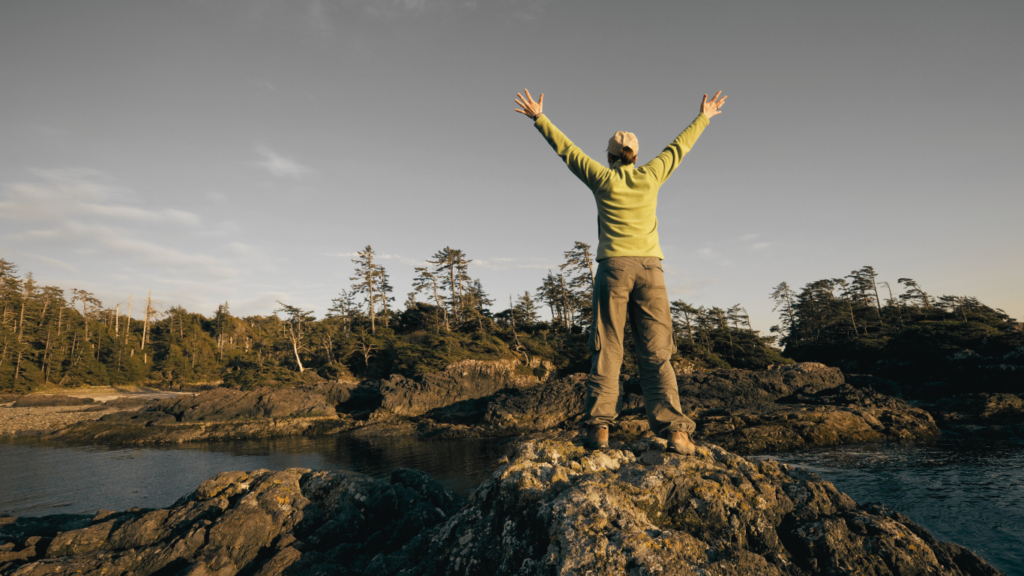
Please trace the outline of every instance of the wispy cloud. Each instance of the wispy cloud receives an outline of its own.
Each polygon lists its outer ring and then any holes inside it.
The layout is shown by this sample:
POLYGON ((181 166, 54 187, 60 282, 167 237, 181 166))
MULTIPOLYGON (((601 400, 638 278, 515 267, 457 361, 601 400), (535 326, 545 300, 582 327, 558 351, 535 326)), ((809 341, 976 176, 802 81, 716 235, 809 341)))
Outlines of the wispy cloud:
POLYGON ((109 176, 99 171, 87 169, 71 169, 67 170, 31 170, 38 180, 34 182, 16 182, 7 185, 4 199, 0 201, 0 218, 14 219, 22 222, 37 221, 52 221, 70 217, 98 217, 116 221, 153 223, 160 222, 197 226, 200 222, 200 217, 194 213, 175 209, 148 209, 128 204, 136 199, 130 190, 115 185, 109 176))
POLYGON ((703 297, 708 289, 719 283, 719 278, 706 278, 708 279, 696 280, 689 279, 678 282, 674 282, 667 286, 667 289, 670 299, 685 297, 703 297))
POLYGON ((255 164, 259 167, 267 171, 274 176, 282 178, 300 178, 312 173, 312 169, 290 158, 284 156, 264 145, 258 145, 255 150, 260 158, 255 164))
POLYGON ((557 269, 559 264, 540 258, 490 258, 473 260, 470 266, 477 266, 485 269, 492 270, 527 269, 538 270, 557 269))
POLYGON ((755 243, 750 247, 754 250, 762 250, 767 249, 770 245, 770 243, 766 242, 761 242, 759 243, 755 243))
MULTIPOLYGON (((386 260, 395 261, 412 266, 428 266, 427 262, 423 260, 418 260, 395 254, 385 254, 377 253, 373 256, 378 260, 386 260)), ((359 257, 359 252, 340 252, 336 253, 322 253, 323 256, 335 258, 350 258, 354 259, 359 257)))
POLYGON ((702 248, 697 251, 697 255, 701 260, 709 261, 722 266, 732 266, 735 262, 731 259, 727 258, 719 252, 711 248, 702 248))
MULTIPOLYGON (((160 238, 182 238, 181 228, 194 228, 200 224, 200 217, 192 212, 169 208, 153 208, 142 205, 135 192, 116 184, 112 177, 96 170, 75 169, 71 170, 32 170, 35 180, 10 183, 4 186, 0 200, 0 220, 10 220, 12 225, 3 225, 3 238, 10 243, 10 247, 64 269, 75 271, 75 266, 52 256, 57 255, 74 262, 76 258, 101 256, 116 261, 120 267, 167 269, 214 280, 232 277, 236 272, 226 259, 206 253, 193 253, 175 246, 175 241, 161 242, 160 238), (46 256, 35 256, 45 249, 46 256)), ((215 246, 209 251, 215 253, 222 249, 234 255, 240 253, 236 248, 215 246)), ((258 261, 259 257, 246 254, 246 260, 258 261)))
MULTIPOLYGON (((471 259, 470 266, 483 268, 489 270, 502 270, 523 269, 538 270, 557 269, 559 264, 542 258, 517 258, 498 257, 483 259, 471 259)), ((413 266, 429 266, 428 262, 396 254, 378 254, 374 257, 379 260, 390 260, 413 266)), ((339 252, 337 253, 323 253, 322 255, 327 257, 355 259, 359 256, 357 252, 339 252)))

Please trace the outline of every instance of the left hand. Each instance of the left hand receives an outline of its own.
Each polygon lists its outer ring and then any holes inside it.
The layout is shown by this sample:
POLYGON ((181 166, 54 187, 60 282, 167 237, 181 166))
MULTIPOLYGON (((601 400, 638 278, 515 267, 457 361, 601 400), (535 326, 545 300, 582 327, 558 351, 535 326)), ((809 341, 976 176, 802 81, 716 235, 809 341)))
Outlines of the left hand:
POLYGON ((535 120, 542 112, 544 94, 542 93, 537 101, 534 101, 529 91, 525 89, 526 97, 525 99, 522 94, 517 93, 517 98, 514 102, 521 107, 518 109, 513 110, 525 115, 535 120))

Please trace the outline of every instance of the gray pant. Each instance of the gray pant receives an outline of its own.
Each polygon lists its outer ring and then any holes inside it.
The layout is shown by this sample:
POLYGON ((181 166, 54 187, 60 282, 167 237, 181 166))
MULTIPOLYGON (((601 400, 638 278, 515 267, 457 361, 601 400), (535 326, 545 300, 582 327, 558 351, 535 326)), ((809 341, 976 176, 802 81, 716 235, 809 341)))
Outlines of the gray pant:
POLYGON ((627 316, 630 321, 639 368, 639 376, 649 423, 654 433, 662 437, 673 431, 692 432, 696 424, 681 412, 676 376, 669 360, 675 348, 671 315, 661 260, 654 257, 612 257, 600 261, 595 277, 593 299, 593 323, 589 345, 592 353, 592 366, 587 383, 585 406, 586 423, 592 425, 610 424, 621 411, 619 376, 623 358, 624 329, 627 316))

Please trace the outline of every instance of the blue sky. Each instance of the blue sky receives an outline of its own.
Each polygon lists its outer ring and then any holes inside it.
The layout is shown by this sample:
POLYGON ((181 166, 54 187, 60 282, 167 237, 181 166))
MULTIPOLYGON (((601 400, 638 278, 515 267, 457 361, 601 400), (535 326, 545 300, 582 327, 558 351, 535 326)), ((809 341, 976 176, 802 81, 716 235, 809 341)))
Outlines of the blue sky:
POLYGON ((498 302, 537 286, 577 239, 596 246, 596 210, 586 188, 567 171, 526 118, 511 111, 516 91, 545 92, 545 113, 586 152, 601 159, 608 136, 620 129, 637 133, 644 163, 694 120, 703 93, 722 89, 730 98, 660 194, 659 224, 670 296, 706 306, 743 304, 762 332, 777 321, 767 294, 782 280, 795 287, 872 264, 885 281, 910 276, 934 294, 970 295, 1024 318, 1021 215, 1024 211, 1024 115, 1018 109, 1024 86, 1024 5, 1019 2, 740 2, 720 3, 503 0, 476 2, 416 0, 110 1, 69 2, 14 0, 0 5, 0 254, 46 284, 88 289, 110 305, 153 290, 155 300, 208 314, 226 300, 236 314, 269 314, 278 300, 323 314, 337 292, 349 286, 354 252, 369 244, 380 254, 401 302, 411 288, 412 268, 444 246, 463 249, 474 261, 471 271, 498 302))

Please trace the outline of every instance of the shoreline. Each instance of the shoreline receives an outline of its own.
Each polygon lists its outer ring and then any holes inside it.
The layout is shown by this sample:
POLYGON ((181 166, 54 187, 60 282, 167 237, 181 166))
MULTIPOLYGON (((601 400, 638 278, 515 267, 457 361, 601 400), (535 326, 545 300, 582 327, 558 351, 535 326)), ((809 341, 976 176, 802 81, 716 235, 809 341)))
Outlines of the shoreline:
POLYGON ((57 571, 150 574, 243 572, 264 575, 340 573, 433 576, 448 573, 506 575, 528 573, 630 573, 726 574, 825 575, 840 569, 879 573, 939 573, 964 576, 1001 574, 982 558, 957 543, 941 542, 907 517, 880 504, 859 504, 813 473, 771 460, 748 459, 702 441, 696 457, 665 454, 663 443, 648 433, 633 440, 612 439, 610 449, 589 452, 581 447, 582 435, 566 431, 519 439, 491 476, 465 499, 445 488, 424 472, 398 468, 385 480, 354 472, 301 469, 224 472, 211 477, 170 507, 26 518, 0 517, 0 574, 41 575, 57 571))

